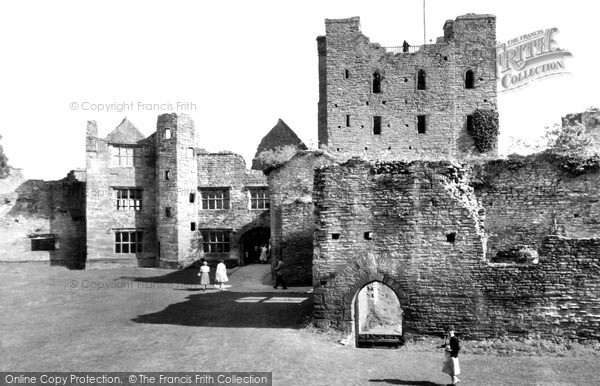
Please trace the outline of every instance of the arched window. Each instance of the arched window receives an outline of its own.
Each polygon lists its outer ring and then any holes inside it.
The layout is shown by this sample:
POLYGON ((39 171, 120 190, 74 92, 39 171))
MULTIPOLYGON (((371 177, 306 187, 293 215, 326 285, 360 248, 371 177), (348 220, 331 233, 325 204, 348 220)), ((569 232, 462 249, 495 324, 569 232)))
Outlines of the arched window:
POLYGON ((381 93, 381 74, 380 76, 379 72, 376 72, 374 73, 373 74, 373 86, 372 84, 373 93, 381 93))
POLYGON ((418 72, 417 77, 417 90, 425 90, 426 88, 426 74, 424 70, 422 69, 421 68, 418 72))
POLYGON ((466 89, 470 89, 474 88, 474 75, 473 71, 469 69, 469 70, 466 71, 465 76, 465 87, 466 89))

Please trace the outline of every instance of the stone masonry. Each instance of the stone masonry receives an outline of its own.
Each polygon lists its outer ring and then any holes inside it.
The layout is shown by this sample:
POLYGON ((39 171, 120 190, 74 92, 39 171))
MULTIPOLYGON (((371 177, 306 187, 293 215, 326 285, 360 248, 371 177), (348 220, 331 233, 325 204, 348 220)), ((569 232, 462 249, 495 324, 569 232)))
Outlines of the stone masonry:
POLYGON ((402 47, 386 48, 372 42, 360 32, 360 18, 325 20, 326 36, 318 37, 319 69, 319 88, 318 129, 319 143, 328 146, 331 152, 350 153, 368 159, 442 159, 460 155, 470 150, 473 142, 467 132, 467 118, 476 108, 497 110, 496 91, 495 16, 468 14, 446 22, 443 35, 436 43, 411 48, 402 53, 402 47), (424 117, 423 128, 419 133, 418 116, 424 117), (468 72, 472 79, 472 88, 466 85, 468 72), (420 73, 423 83, 419 85, 420 73))
POLYGON ((85 190, 85 174, 82 170, 72 171, 63 179, 56 181, 28 180, 24 178, 21 170, 11 168, 6 178, 0 178, 0 234, 0 261, 49 261, 51 265, 65 266, 72 269, 83 269, 85 265, 86 251, 85 190))
MULTIPOLYGON (((457 324, 464 337, 479 338, 497 336, 561 336, 579 340, 600 339, 600 239, 597 231, 589 227, 587 235, 597 238, 568 238, 557 235, 533 234, 529 240, 539 251, 539 260, 522 263, 494 263, 485 258, 487 224, 490 218, 471 186, 471 176, 466 168, 447 162, 410 162, 371 163, 352 159, 344 164, 324 167, 316 171, 314 195, 317 231, 315 235, 315 316, 320 325, 330 325, 352 333, 354 326, 354 298, 361 288, 373 281, 383 282, 394 290, 404 311, 403 332, 420 334, 438 334, 446 324, 457 324)), ((540 180, 530 184, 544 186, 544 179, 553 174, 547 171, 537 175, 540 180)), ((597 207, 597 195, 589 195, 588 206, 597 207)), ((571 186, 582 181, 570 181, 571 186)), ((529 195, 544 195, 538 191, 529 195)))

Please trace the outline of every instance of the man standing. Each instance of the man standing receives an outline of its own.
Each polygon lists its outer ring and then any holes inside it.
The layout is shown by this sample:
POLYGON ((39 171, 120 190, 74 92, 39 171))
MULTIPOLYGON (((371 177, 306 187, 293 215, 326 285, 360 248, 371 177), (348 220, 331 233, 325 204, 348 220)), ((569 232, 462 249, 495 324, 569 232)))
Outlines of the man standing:
POLYGON ((284 270, 284 264, 282 260, 282 257, 278 257, 278 261, 275 269, 276 273, 276 282, 273 288, 277 289, 279 285, 280 284, 281 284, 283 289, 287 289, 287 285, 285 281, 284 270))

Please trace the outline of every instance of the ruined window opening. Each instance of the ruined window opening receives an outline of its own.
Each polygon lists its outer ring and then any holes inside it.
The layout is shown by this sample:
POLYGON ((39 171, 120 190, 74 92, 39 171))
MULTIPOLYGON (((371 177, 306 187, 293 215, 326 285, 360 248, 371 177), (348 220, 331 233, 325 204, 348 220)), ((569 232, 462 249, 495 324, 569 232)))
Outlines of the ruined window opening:
POLYGON ((116 189, 116 210, 133 210, 138 211, 142 209, 142 201, 143 189, 116 189))
POLYGON ((250 197, 250 209, 262 210, 269 209, 270 205, 270 199, 268 190, 265 188, 255 188, 249 189, 250 197))
POLYGON ((170 180, 170 171, 165 171, 165 180, 170 180))
POLYGON ((373 234, 373 232, 365 232, 364 235, 364 239, 367 240, 372 240, 373 234))
POLYGON ((54 235, 40 235, 32 237, 31 242, 31 251, 52 251, 56 249, 55 244, 55 239, 54 235))
POLYGON ((473 89, 474 87, 474 75, 473 71, 469 69, 469 70, 466 71, 465 76, 465 88, 468 89, 473 89))
POLYGON ((374 72, 376 73, 373 73, 373 80, 372 85, 373 93, 381 93, 381 76, 378 72, 374 72))
POLYGON ((171 139, 172 136, 171 129, 165 129, 165 139, 171 139))
POLYGON ((446 235, 446 241, 450 243, 454 243, 456 239, 456 233, 453 232, 446 235))
POLYGON ((338 233, 332 233, 332 235, 331 235, 333 240, 338 240, 340 238, 340 234, 338 233))
POLYGON ((376 135, 380 135, 381 133, 381 116, 374 116, 373 119, 373 134, 376 135))
POLYGON ((196 224, 195 222, 191 222, 190 225, 190 229, 191 231, 195 231, 196 229, 196 224))
POLYGON ((345 79, 348 79, 350 77, 349 70, 347 69, 344 70, 344 75, 345 79))
POLYGON ((421 115, 417 116, 417 124, 418 134, 425 134, 426 132, 426 116, 424 115, 421 115))
POLYGON ((192 147, 188 148, 187 149, 187 154, 188 158, 193 158, 194 156, 194 148, 190 148, 192 147))
POLYGON ((172 208, 170 207, 166 207, 165 210, 165 216, 167 217, 171 217, 172 213, 170 212, 172 212, 172 208))
POLYGON ((424 70, 422 69, 421 68, 418 72, 417 79, 417 90, 425 90, 426 88, 426 74, 424 70))
POLYGON ((135 231, 115 231, 115 253, 138 253, 142 252, 143 231, 133 230, 135 231))
POLYGON ((202 203, 202 210, 219 210, 223 209, 226 210, 230 209, 230 198, 229 189, 204 189, 201 191, 202 203))
POLYGON ((467 115, 466 126, 467 124, 467 130, 469 133, 473 131, 473 115, 467 115))
POLYGON ((230 253, 230 236, 231 232, 224 230, 202 230, 201 233, 203 241, 202 241, 204 253, 230 253))
POLYGON ((350 116, 348 113, 345 118, 346 118, 346 127, 350 127, 350 116))

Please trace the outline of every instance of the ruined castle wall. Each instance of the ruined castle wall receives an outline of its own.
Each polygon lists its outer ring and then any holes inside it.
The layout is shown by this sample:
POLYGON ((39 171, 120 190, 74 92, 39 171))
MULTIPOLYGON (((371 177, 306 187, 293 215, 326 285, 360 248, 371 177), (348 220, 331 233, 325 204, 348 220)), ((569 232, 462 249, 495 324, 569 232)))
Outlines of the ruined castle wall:
POLYGON ((544 238, 541 242, 539 261, 523 263, 492 263, 484 258, 484 211, 469 185, 468 175, 461 168, 446 162, 405 164, 399 163, 370 164, 359 161, 350 161, 345 164, 322 168, 315 176, 315 205, 318 229, 315 235, 314 271, 315 275, 315 317, 322 324, 331 325, 341 329, 352 330, 354 297, 363 286, 373 281, 380 281, 391 287, 398 297, 404 313, 403 330, 409 333, 438 334, 448 323, 456 324, 465 337, 520 336, 555 333, 560 336, 600 339, 599 268, 598 239, 571 239, 554 236, 544 238))
POLYGON ((314 278, 312 272, 313 248, 313 237, 315 220, 313 212, 314 207, 312 197, 315 167, 331 164, 331 158, 321 152, 307 151, 298 154, 281 167, 270 172, 268 177, 271 202, 271 236, 273 263, 274 265, 277 257, 283 257, 286 268, 285 272, 289 285, 311 285, 314 278))
POLYGON ((574 238, 600 237, 600 173, 585 173, 581 175, 575 175, 563 170, 551 159, 540 156, 531 156, 526 158, 491 161, 475 168, 473 178, 473 187, 486 212, 487 255, 489 259, 493 259, 499 251, 505 251, 516 245, 527 245, 537 250, 541 245, 544 235, 558 234, 574 238))
POLYGON ((477 108, 496 109, 495 56, 495 18, 489 14, 459 18, 454 23, 454 38, 423 46, 414 53, 391 53, 379 45, 372 43, 360 31, 358 18, 326 20, 326 36, 318 38, 320 91, 319 114, 319 140, 330 147, 330 151, 360 155, 368 159, 426 158, 431 159, 447 158, 471 147, 472 141, 466 131, 467 117, 477 108), (474 89, 465 89, 465 72, 471 69, 475 75, 474 89), (420 114, 426 117, 426 133, 418 133, 417 118, 420 114), (373 92, 373 73, 381 75, 381 93, 373 92), (417 89, 419 69, 425 71, 425 90, 417 89), (374 134, 374 116, 381 116, 381 134, 374 134))
POLYGON ((10 175, 0 180, 0 234, 0 259, 4 261, 48 261, 53 265, 60 265, 72 268, 83 268, 85 261, 85 174, 81 172, 72 172, 64 179, 57 181, 26 180, 18 169, 12 169, 10 175), (49 250, 34 250, 35 240, 40 238, 50 239, 52 246, 49 250))
POLYGON ((92 266, 109 262, 113 265, 144 266, 157 266, 156 235, 156 203, 155 182, 156 164, 154 136, 141 141, 134 150, 140 152, 140 163, 135 166, 126 167, 122 166, 114 166, 111 162, 114 144, 108 143, 104 140, 97 137, 97 130, 90 132, 88 127, 87 147, 87 179, 86 190, 87 206, 86 210, 87 222, 87 266, 92 266), (115 253, 115 232, 122 230, 137 230, 143 230, 142 253, 115 253), (142 189, 142 210, 117 210, 117 188, 142 189))
POLYGON ((250 188, 267 188, 267 180, 261 171, 247 169, 245 161, 242 156, 231 152, 211 153, 198 152, 198 200, 202 200, 202 190, 206 188, 223 188, 229 192, 230 208, 226 210, 209 210, 203 209, 200 201, 198 208, 198 230, 211 229, 231 230, 230 253, 203 253, 200 232, 196 232, 196 240, 201 256, 209 260, 225 259, 233 263, 241 259, 241 254, 246 252, 240 242, 246 232, 259 228, 267 229, 269 225, 269 209, 252 209, 250 205, 250 188))

